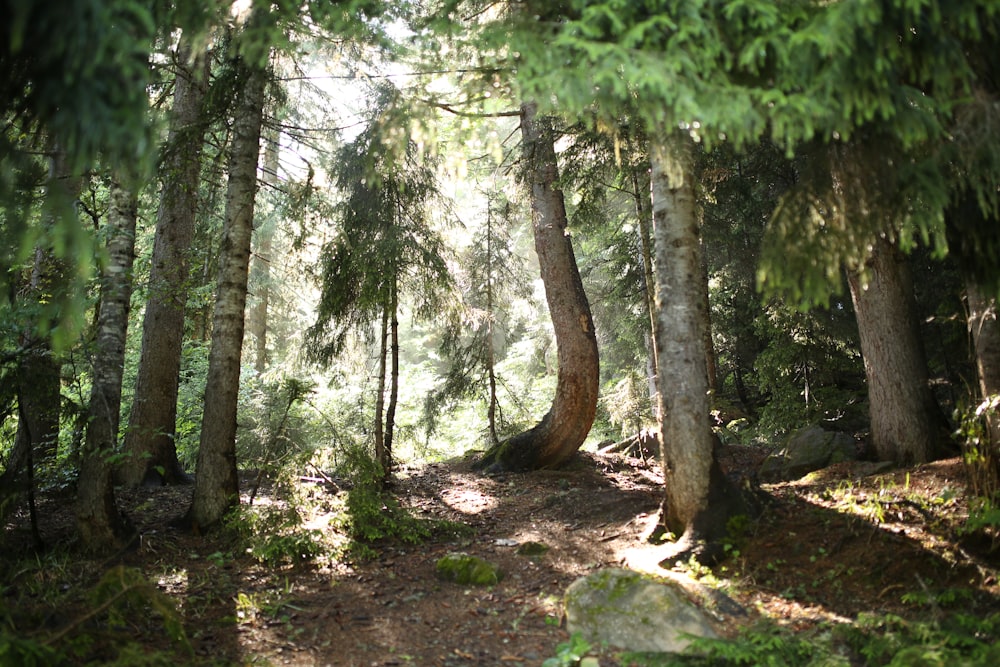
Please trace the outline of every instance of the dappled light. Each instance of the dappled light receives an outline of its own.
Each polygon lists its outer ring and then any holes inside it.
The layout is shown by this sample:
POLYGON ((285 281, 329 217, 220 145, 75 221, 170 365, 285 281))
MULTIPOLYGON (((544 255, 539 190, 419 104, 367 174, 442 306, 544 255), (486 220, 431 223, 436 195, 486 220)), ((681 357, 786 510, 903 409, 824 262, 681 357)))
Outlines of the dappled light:
POLYGON ((552 667, 1000 665, 1000 324, 1000 2, 887 0, 687 2, 494 0, 192 3, 137 0, 21 0, 0 5, 0 665, 74 665, 552 667))

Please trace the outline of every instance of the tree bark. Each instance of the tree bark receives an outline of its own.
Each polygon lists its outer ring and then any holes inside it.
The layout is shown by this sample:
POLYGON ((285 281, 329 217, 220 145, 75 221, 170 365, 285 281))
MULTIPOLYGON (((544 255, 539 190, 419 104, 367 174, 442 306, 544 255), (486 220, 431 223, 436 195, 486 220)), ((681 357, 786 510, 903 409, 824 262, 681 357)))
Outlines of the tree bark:
POLYGON ((968 329, 975 351, 980 403, 983 415, 986 437, 978 445, 975 452, 968 452, 966 456, 972 490, 975 495, 982 498, 995 498, 1000 492, 1000 404, 1000 324, 997 319, 996 297, 987 297, 982 287, 971 279, 966 280, 966 292, 968 307, 968 329))
POLYGON ((558 169, 554 145, 554 135, 550 119, 537 117, 535 105, 529 102, 521 107, 521 127, 524 157, 530 190, 534 241, 557 345, 558 371, 556 392, 551 408, 538 424, 492 448, 477 464, 488 471, 537 469, 558 467, 572 457, 587 437, 595 417, 599 385, 599 358, 592 316, 573 253, 563 195, 557 187, 558 169))
POLYGON ((242 63, 247 75, 235 109, 224 224, 206 389, 193 499, 189 517, 195 532, 210 529, 220 522, 228 510, 239 503, 236 451, 237 411, 250 256, 261 132, 267 73, 265 69, 242 63))
POLYGON ((112 183, 107 226, 107 244, 108 260, 102 272, 97 338, 93 364, 93 385, 89 404, 86 437, 80 453, 81 466, 78 483, 76 512, 77 528, 83 547, 89 551, 105 551, 118 548, 127 536, 127 528, 116 508, 110 458, 116 448, 118 435, 126 336, 131 292, 137 210, 137 198, 133 189, 116 180, 112 183))
MULTIPOLYGON (((375 444, 375 459, 381 466, 386 458, 385 427, 385 412, 388 359, 389 315, 389 304, 384 304, 382 309, 379 344, 379 362, 375 408, 375 421, 374 426, 375 444)), ((383 483, 388 479, 388 471, 383 468, 381 472, 383 483)))
POLYGON ((701 261, 700 226, 694 191, 694 165, 690 140, 664 133, 662 143, 654 143, 651 150, 653 215, 656 277, 656 342, 659 365, 660 425, 666 497, 663 517, 667 530, 681 537, 668 550, 664 565, 693 556, 706 563, 719 557, 719 540, 725 536, 727 519, 750 510, 741 493, 723 475, 714 456, 714 439, 710 423, 710 389, 706 344, 708 327, 707 288, 701 261))
MULTIPOLYGON (((254 290, 253 298, 248 313, 248 329, 254 345, 254 368, 258 374, 263 373, 268 366, 267 340, 271 282, 271 264, 273 248, 273 240, 276 220, 264 219, 255 226, 256 249, 253 255, 251 280, 254 290)), ((265 186, 274 186, 277 182, 277 171, 279 167, 279 132, 273 131, 268 133, 265 143, 262 181, 265 186)))
POLYGON ((189 252, 194 235, 204 130, 202 111, 208 73, 207 58, 201 57, 193 66, 188 64, 191 56, 186 40, 182 38, 176 58, 177 72, 166 152, 161 169, 162 183, 148 287, 148 299, 144 315, 140 360, 132 406, 124 443, 125 459, 117 472, 119 483, 132 487, 142 484, 177 484, 189 481, 178 460, 175 439, 177 404, 189 274, 189 252))
MULTIPOLYGON (((22 337, 21 346, 26 352, 20 359, 18 373, 19 429, 31 443, 33 460, 37 462, 56 457, 58 446, 61 414, 60 365, 53 352, 50 335, 57 323, 57 314, 43 310, 41 316, 49 321, 34 321, 22 337)), ((71 169, 65 151, 54 143, 51 153, 46 189, 44 226, 50 231, 56 226, 58 218, 76 217, 76 204, 82 185, 82 177, 71 169)), ((57 258, 48 238, 43 238, 42 244, 36 247, 30 279, 23 296, 26 302, 57 304, 66 297, 66 267, 64 262, 57 258)))
POLYGON ((898 248, 887 239, 880 238, 876 243, 866 264, 864 275, 857 271, 849 272, 848 279, 856 314, 867 380, 871 426, 871 444, 879 460, 908 465, 925 462, 941 456, 947 451, 949 429, 945 419, 931 392, 926 360, 920 337, 916 306, 908 267, 898 248))
POLYGON ((494 258, 493 203, 491 198, 487 214, 485 288, 486 286, 485 361, 488 383, 488 403, 487 412, 488 430, 491 447, 499 444, 499 438, 497 432, 497 408, 498 404, 496 366, 496 355, 494 335, 496 318, 494 308, 494 258))
POLYGON ((652 256, 651 212, 648 205, 650 201, 648 188, 644 190, 640 187, 640 180, 636 169, 632 171, 632 179, 638 224, 638 232, 643 270, 643 282, 647 312, 650 322, 650 330, 643 340, 648 341, 647 378, 653 414, 659 419, 659 401, 657 385, 658 363, 655 341, 656 337, 656 298, 652 256))
POLYGON ((383 459, 379 462, 382 466, 386 480, 391 479, 394 463, 393 448, 395 428, 395 419, 398 401, 399 383, 399 359, 398 282, 394 279, 390 287, 391 293, 389 308, 389 349, 390 359, 389 394, 385 416, 385 435, 383 453, 383 459))

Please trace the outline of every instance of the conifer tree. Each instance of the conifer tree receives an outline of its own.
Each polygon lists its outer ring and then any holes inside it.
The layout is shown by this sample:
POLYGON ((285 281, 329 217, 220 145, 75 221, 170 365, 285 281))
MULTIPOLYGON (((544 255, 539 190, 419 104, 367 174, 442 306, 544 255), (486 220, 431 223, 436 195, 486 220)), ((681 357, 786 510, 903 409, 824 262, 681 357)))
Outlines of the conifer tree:
POLYGON ((438 304, 451 286, 443 241, 431 222, 428 205, 437 195, 436 177, 429 158, 419 152, 416 144, 409 139, 397 140, 402 100, 398 90, 386 83, 376 91, 370 120, 364 131, 339 152, 337 183, 346 195, 340 211, 340 228, 335 238, 323 248, 321 258, 321 295, 317 310, 317 320, 308 333, 310 349, 315 359, 327 365, 342 351, 349 334, 369 332, 375 323, 379 367, 373 432, 375 456, 387 480, 393 466, 393 443, 399 370, 398 315, 401 297, 411 298, 416 316, 426 318, 438 313, 438 304))

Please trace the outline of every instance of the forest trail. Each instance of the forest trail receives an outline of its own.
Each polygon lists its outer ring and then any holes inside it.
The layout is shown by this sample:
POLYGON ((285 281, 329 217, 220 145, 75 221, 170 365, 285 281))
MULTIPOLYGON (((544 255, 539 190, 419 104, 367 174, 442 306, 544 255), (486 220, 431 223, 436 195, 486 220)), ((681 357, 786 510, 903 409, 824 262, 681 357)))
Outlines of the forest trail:
MULTIPOLYGON (((572 581, 596 568, 637 564, 645 553, 654 564, 656 549, 641 542, 663 496, 658 466, 629 459, 582 454, 566 470, 484 477, 449 462, 401 469, 393 492, 419 517, 464 523, 462 534, 439 534, 424 542, 379 544, 377 558, 353 563, 331 562, 266 567, 244 553, 232 553, 232 540, 194 537, 170 527, 170 521, 185 510, 191 489, 167 488, 121 498, 127 514, 143 532, 143 544, 114 561, 88 562, 75 553, 62 559, 60 567, 23 567, 4 579, 4 602, 20 630, 37 639, 76 622, 87 613, 86 594, 106 570, 120 562, 139 569, 177 604, 194 652, 191 664, 342 665, 352 667, 392 665, 539 665, 569 638, 561 616, 561 595, 572 581), (453 550, 477 555, 500 565, 503 579, 492 587, 463 586, 438 580, 434 562, 453 550), (533 541, 550 547, 541 555, 520 555, 518 546, 533 541)), ((688 572, 710 585, 721 587, 748 611, 747 624, 764 615, 799 630, 855 618, 861 612, 895 613, 905 617, 940 612, 948 590, 964 610, 1000 611, 996 555, 957 540, 966 513, 962 462, 953 459, 869 477, 864 463, 841 464, 796 482, 764 486, 771 499, 761 520, 732 542, 732 557, 713 569, 688 572), (921 594, 938 600, 933 605, 919 604, 921 594)), ((89 637, 88 657, 109 660, 124 635, 147 648, 172 649, 156 614, 121 617, 115 626, 88 621, 76 629, 89 637)), ((42 527, 48 544, 66 543, 73 533, 66 498, 41 500, 42 527)), ((758 462, 755 450, 728 446, 726 463, 732 472, 758 462)), ((612 652, 599 654, 603 667, 619 666, 612 652)), ((7 540, 27 535, 23 524, 7 540)), ((317 515, 311 525, 323 527, 325 518, 317 515)), ((254 502, 271 502, 265 494, 254 502)))

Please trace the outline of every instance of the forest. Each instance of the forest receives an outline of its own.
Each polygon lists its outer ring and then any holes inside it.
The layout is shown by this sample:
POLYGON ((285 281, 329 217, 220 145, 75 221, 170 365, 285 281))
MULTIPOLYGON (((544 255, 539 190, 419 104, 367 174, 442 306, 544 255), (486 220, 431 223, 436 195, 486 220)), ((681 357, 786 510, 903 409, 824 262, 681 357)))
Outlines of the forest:
POLYGON ((0 665, 640 665, 1000 665, 1000 172, 1000 4, 993 0, 396 0, 203 0, 23 0, 0 4, 0 550, 0 665), (603 634, 619 623, 630 633, 649 623, 637 601, 590 625, 579 614, 608 612, 617 594, 580 612, 572 590, 603 575, 665 587, 705 617, 705 634, 666 628, 678 646, 603 634))

